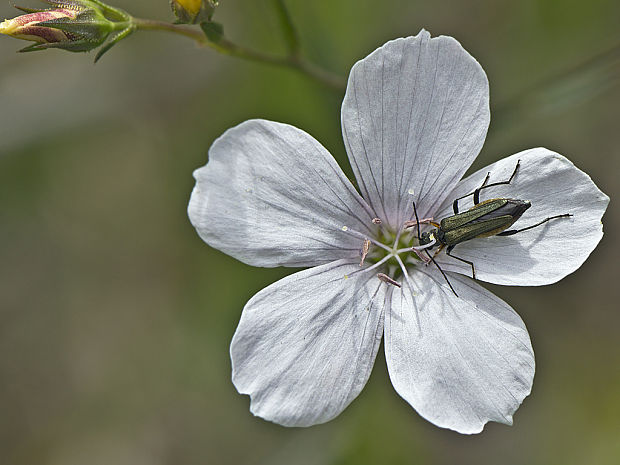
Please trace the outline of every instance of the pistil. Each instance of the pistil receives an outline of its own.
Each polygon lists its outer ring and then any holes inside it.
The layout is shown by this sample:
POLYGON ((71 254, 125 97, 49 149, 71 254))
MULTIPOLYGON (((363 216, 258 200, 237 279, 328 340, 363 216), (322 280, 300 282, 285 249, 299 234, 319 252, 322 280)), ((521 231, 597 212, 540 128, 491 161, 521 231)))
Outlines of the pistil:
MULTIPOLYGON (((412 246, 411 243, 414 238, 407 229, 418 224, 414 221, 409 220, 404 222, 395 234, 387 229, 380 218, 374 218, 370 221, 381 228, 374 238, 343 225, 342 230, 362 240, 360 251, 361 259, 359 264, 360 269, 346 276, 347 278, 357 273, 371 271, 383 266, 388 268, 391 275, 400 270, 409 288, 414 292, 413 285, 411 281, 404 260, 398 255, 407 253, 406 262, 416 263, 412 260, 420 260, 427 264, 430 260, 421 251, 433 246, 436 240, 422 246, 412 246), (368 260, 375 262, 371 265, 364 267, 368 260), (372 245, 377 246, 379 249, 371 250, 372 245), (391 242, 391 247, 385 244, 391 242), (403 236, 406 231, 407 235, 403 236)), ((387 284, 401 287, 397 276, 392 277, 385 273, 379 272, 376 277, 387 284)), ((424 218, 419 224, 431 222, 433 218, 424 218)))

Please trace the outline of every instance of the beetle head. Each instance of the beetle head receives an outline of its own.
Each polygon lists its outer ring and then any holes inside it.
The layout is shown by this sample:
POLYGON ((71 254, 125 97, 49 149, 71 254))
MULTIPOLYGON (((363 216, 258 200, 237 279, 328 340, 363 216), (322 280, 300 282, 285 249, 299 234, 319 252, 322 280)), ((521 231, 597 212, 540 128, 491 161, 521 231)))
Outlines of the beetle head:
POLYGON ((422 246, 430 243, 436 240, 435 235, 436 230, 431 230, 433 231, 422 233, 419 240, 419 245, 422 246))

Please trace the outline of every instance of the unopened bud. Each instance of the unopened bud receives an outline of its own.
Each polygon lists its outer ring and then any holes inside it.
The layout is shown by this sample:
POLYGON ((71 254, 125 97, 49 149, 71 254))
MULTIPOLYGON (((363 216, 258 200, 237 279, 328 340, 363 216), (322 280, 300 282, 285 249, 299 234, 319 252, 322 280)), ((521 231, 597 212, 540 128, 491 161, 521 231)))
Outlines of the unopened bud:
POLYGON ((103 45, 97 56, 96 60, 113 45, 133 31, 135 27, 130 16, 125 12, 109 6, 99 1, 83 0, 42 0, 55 8, 40 10, 31 10, 23 9, 29 13, 0 23, 0 33, 20 39, 33 41, 36 43, 21 50, 23 52, 56 48, 77 52, 89 51, 103 45))
POLYGON ((64 31, 44 26, 40 26, 40 23, 56 19, 63 18, 74 19, 78 13, 76 10, 68 9, 52 9, 23 15, 5 21, 0 24, 0 33, 20 39, 34 41, 40 43, 54 43, 70 41, 70 37, 64 31))
POLYGON ((207 0, 170 0, 171 7, 175 15, 180 23, 195 24, 210 21, 217 5, 217 1, 207 0))

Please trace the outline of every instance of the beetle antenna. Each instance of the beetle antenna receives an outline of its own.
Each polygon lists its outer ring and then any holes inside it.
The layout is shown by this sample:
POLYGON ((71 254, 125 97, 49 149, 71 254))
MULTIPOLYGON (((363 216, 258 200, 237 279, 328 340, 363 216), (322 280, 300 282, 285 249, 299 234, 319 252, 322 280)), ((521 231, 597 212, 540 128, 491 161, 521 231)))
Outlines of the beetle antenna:
POLYGON ((420 234, 421 236, 420 229, 420 224, 419 220, 415 203, 415 201, 412 201, 413 205, 414 214, 416 219, 417 231, 418 241, 420 241, 420 234))
POLYGON ((455 295, 457 297, 459 296, 458 295, 451 284, 447 277, 445 273, 434 259, 432 255, 426 250, 425 251, 429 258, 435 265, 439 270, 445 279, 450 288, 455 295))

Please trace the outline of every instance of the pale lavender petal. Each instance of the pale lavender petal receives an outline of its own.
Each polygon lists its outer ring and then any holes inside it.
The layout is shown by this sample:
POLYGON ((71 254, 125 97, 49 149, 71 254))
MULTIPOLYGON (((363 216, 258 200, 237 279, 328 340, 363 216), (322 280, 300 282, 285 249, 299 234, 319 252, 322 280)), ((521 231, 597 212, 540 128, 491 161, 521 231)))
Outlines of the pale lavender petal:
POLYGON ((210 245, 248 264, 265 267, 284 266, 312 266, 343 258, 358 257, 364 238, 354 235, 351 230, 372 237, 377 226, 373 225, 370 210, 327 150, 308 134, 292 126, 263 120, 249 120, 228 131, 214 142, 209 152, 209 163, 194 172, 196 183, 188 208, 189 217, 200 236, 210 245))
POLYGON ((386 308, 385 325, 385 339, 386 359, 391 380, 396 390, 422 417, 439 426, 467 434, 479 433, 489 420, 512 425, 512 416, 523 400, 531 391, 535 367, 534 356, 528 333, 520 317, 504 302, 470 279, 451 273, 450 279, 459 296, 454 295, 436 269, 428 267, 416 270, 411 279, 417 295, 413 296, 407 287, 392 290, 391 305, 386 308))
POLYGON ((251 396, 251 411, 262 418, 287 426, 307 426, 325 422, 335 417, 360 393, 370 374, 382 336, 386 285, 380 281, 372 271, 360 272, 360 267, 339 261, 302 271, 289 276, 260 291, 246 305, 231 345, 231 355, 233 367, 233 381, 238 391, 251 396))
POLYGON ((354 65, 351 71, 341 113, 343 134, 348 155, 361 191, 379 217, 395 228, 412 215, 411 201, 416 200, 419 214, 423 216, 440 205, 477 156, 484 142, 490 118, 488 80, 480 64, 453 38, 441 36, 431 39, 429 32, 423 31, 416 36, 391 41, 354 65))
MULTIPOLYGON (((502 285, 544 285, 556 282, 579 268, 598 244, 603 234, 601 220, 609 201, 608 197, 600 191, 588 175, 577 168, 563 156, 543 148, 535 148, 505 158, 483 169, 461 181, 440 209, 437 218, 453 215, 451 200, 474 190, 481 185, 487 173, 491 173, 489 183, 508 180, 520 158, 521 162, 518 172, 510 184, 492 187, 481 191, 480 200, 501 197, 515 198, 530 201, 532 205, 510 229, 519 229, 535 224, 548 217, 568 213, 573 217, 556 219, 533 229, 505 237, 498 236, 476 239, 457 245, 452 254, 473 262, 477 279, 502 285)), ((471 276, 471 267, 447 256, 442 252, 437 258, 443 269, 455 271, 471 276)), ((471 197, 462 201, 461 212, 471 207, 473 201, 471 197)))

